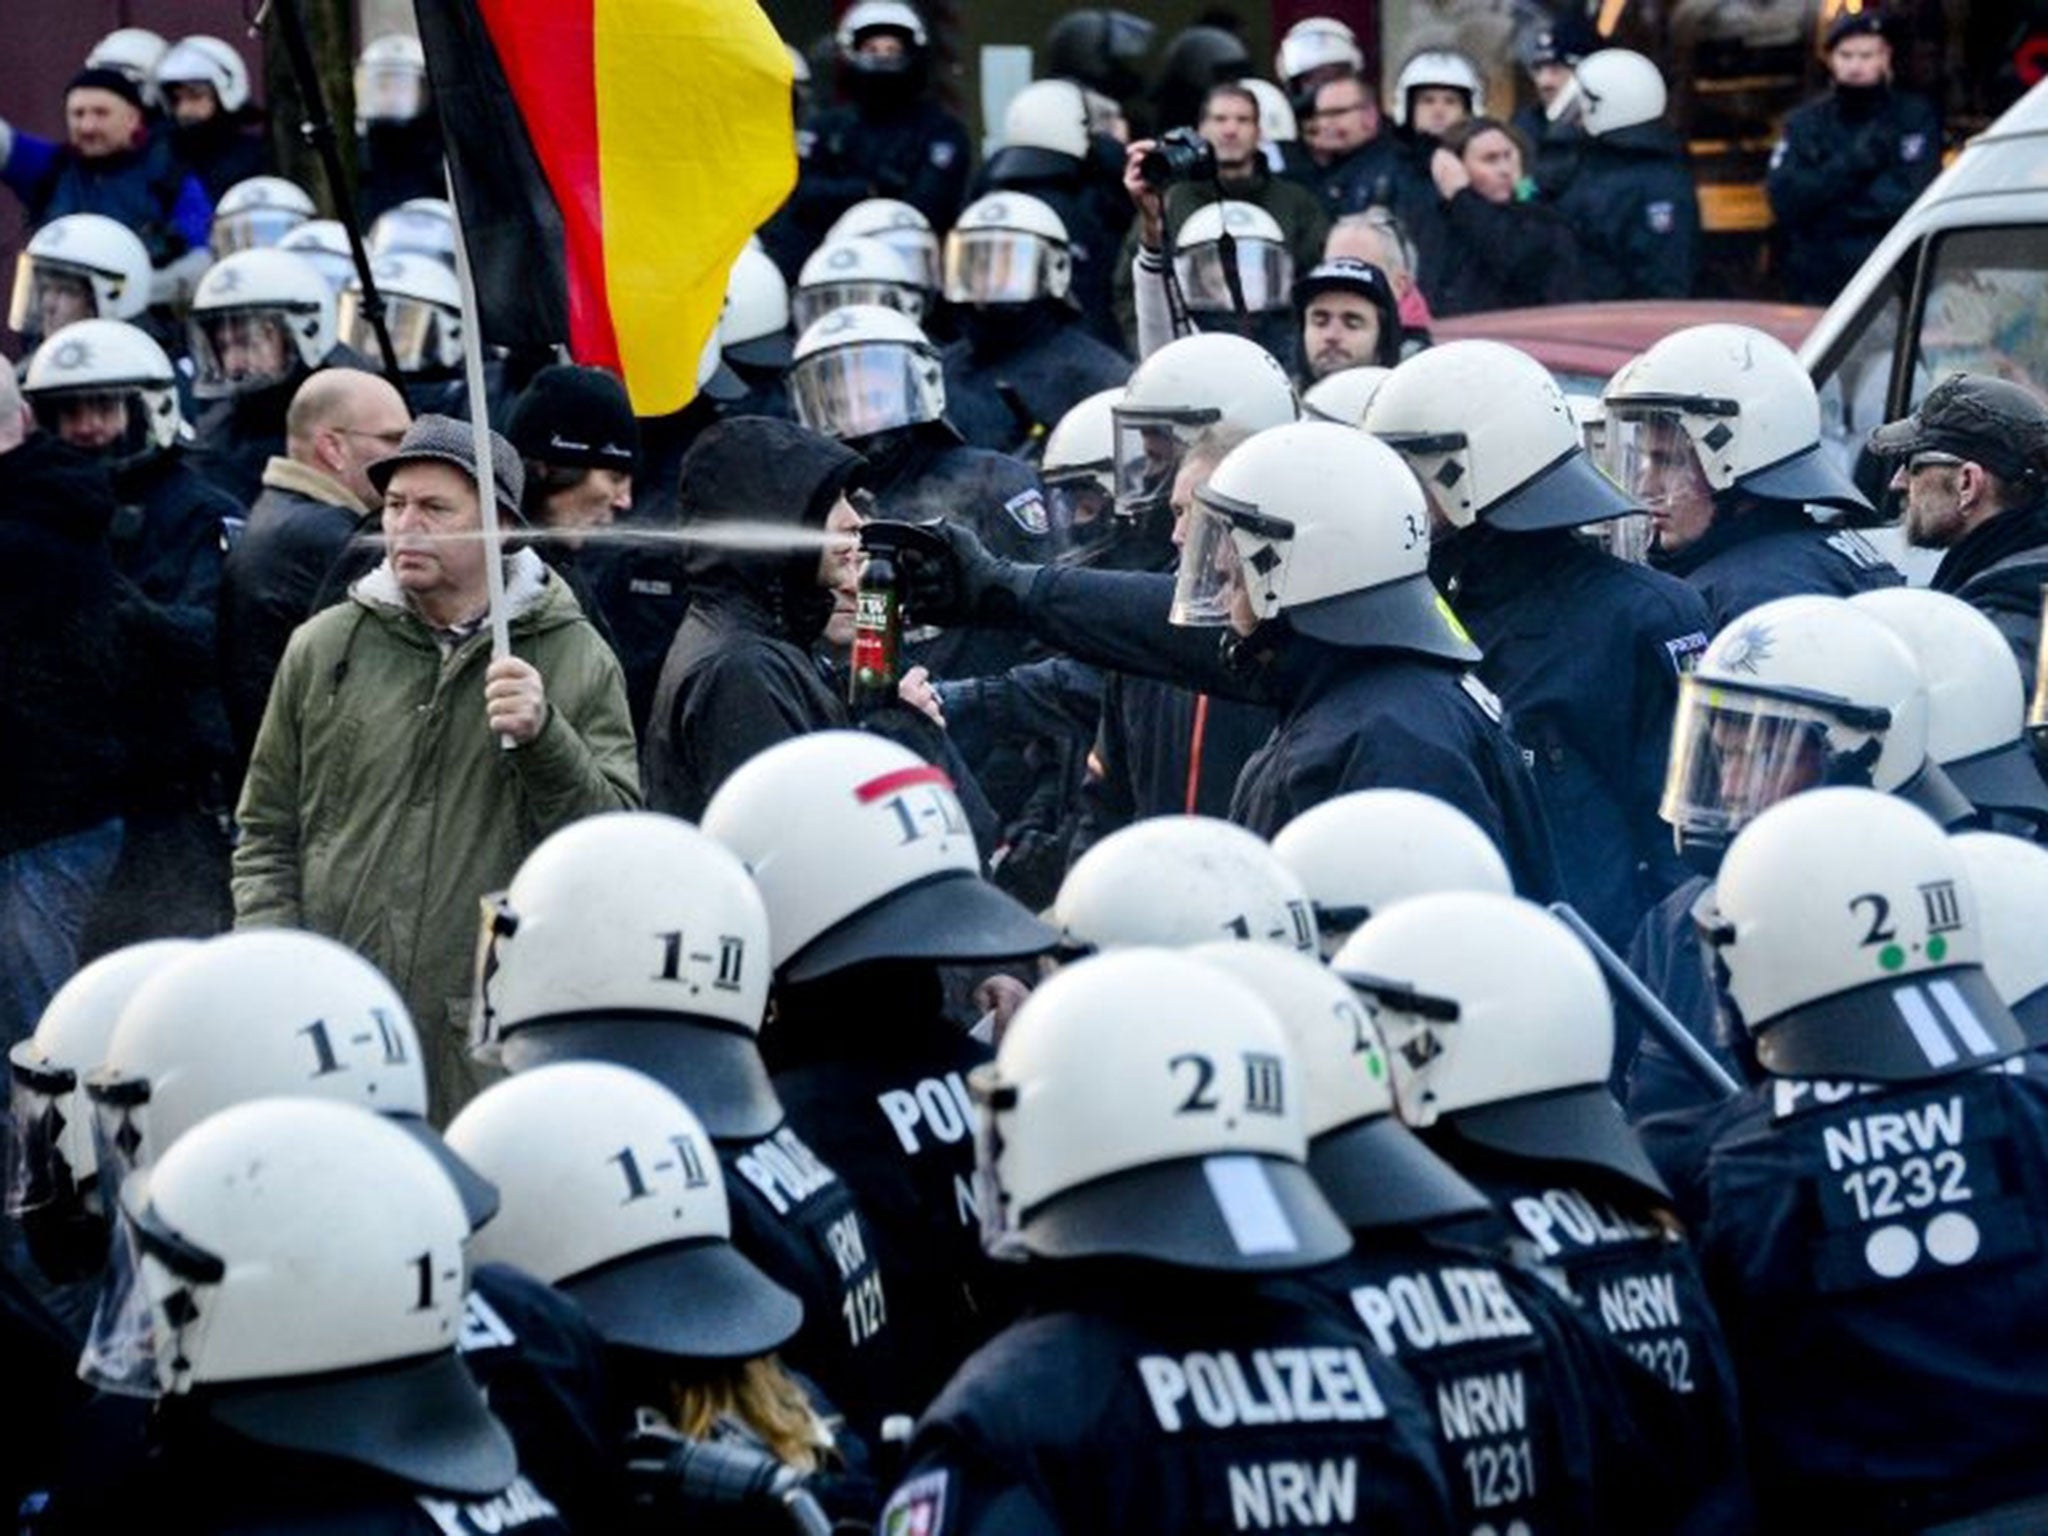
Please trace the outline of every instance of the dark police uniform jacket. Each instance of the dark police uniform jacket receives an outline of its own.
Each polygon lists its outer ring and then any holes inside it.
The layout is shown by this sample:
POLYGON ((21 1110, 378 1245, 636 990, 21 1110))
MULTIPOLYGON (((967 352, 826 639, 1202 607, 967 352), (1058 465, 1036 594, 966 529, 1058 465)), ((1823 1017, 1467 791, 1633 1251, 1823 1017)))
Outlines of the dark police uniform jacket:
POLYGON ((1504 730, 1499 705, 1484 686, 1455 665, 1400 651, 1339 649, 1292 636, 1274 662, 1256 673, 1225 662, 1214 630, 1176 627, 1166 621, 1175 579, 1171 574, 1049 569, 1037 574, 1024 613, 1038 637, 1094 663, 1275 707, 1280 719, 1272 737, 1247 763, 1234 792, 1229 818, 1268 838, 1304 810, 1349 790, 1386 786, 1435 794, 1472 817, 1502 849, 1518 892, 1533 899, 1554 900, 1559 884, 1554 853, 1527 764, 1504 730))
POLYGON ((1911 1085, 1772 1079, 1723 1104, 1649 1122, 1643 1133, 1687 1215, 1743 1387, 1758 1494, 1769 1529, 1809 1529, 1814 1510, 1842 1531, 1902 1532, 2048 1491, 2048 1264, 2048 1086, 2032 1053, 1984 1070, 1911 1085))
POLYGON ((1682 143, 1663 123, 1645 123, 1584 141, 1566 180, 1554 193, 1555 208, 1571 223, 1579 237, 1585 292, 1598 299, 1681 298, 1691 294, 1697 265, 1700 227, 1698 202, 1682 143))
POLYGON ((1531 1536, 1671 1530, 1679 1524, 1686 1491, 1657 1453, 1659 1438, 1670 1439, 1673 1415, 1664 1394, 1543 1278, 1499 1262, 1488 1250, 1409 1229, 1360 1231, 1358 1248, 1346 1259, 1274 1285, 1318 1298, 1368 1329, 1379 1351, 1413 1376, 1433 1414, 1438 1445, 1460 1530, 1520 1530, 1531 1536))
POLYGON ((1438 544, 1431 566, 1441 568, 1439 584, 1485 654, 1477 671, 1508 709, 1515 738, 1534 758, 1534 779, 1558 854, 1566 897, 1612 946, 1624 946, 1649 905, 1682 878, 1668 826, 1657 818, 1680 674, 1707 645, 1711 623, 1704 600, 1682 581, 1608 556, 1566 530, 1511 534, 1476 526, 1438 544))
POLYGON ((1719 511, 1706 533, 1686 548, 1668 556, 1652 551, 1651 565, 1686 580, 1705 597, 1716 630, 1750 608, 1782 597, 1807 594, 1842 596, 1903 584, 1905 578, 1860 533, 1848 528, 1829 528, 1815 522, 1798 503, 1755 502, 1734 516, 1719 511))
MULTIPOLYGON (((1007 307, 1040 309, 1037 317, 1021 317, 1016 345, 998 348, 963 339, 948 345, 943 354, 947 417, 971 446, 1011 455, 1043 438, 1083 398, 1126 383, 1132 364, 1121 352, 1092 335, 1066 305, 1051 301, 1039 305, 1007 307)), ((972 322, 963 318, 962 327, 971 332, 972 322)))
POLYGON ((1676 1225, 1646 1190, 1576 1165, 1514 1157, 1479 1146, 1441 1121, 1424 1139, 1481 1190, 1510 1222, 1527 1261, 1559 1273, 1588 1319, 1665 1388, 1677 1408, 1676 1432, 1659 1449, 1672 1477, 1686 1482, 1693 1500, 1684 1529, 1702 1532, 1747 1530, 1752 1511, 1734 1367, 1696 1258, 1676 1225))
POLYGON ((1934 106, 1922 97, 1883 86, 1834 90, 1788 114, 1771 158, 1765 189, 1784 242, 1786 291, 1794 302, 1825 305, 1834 298, 1895 221, 1935 177, 1941 162, 1941 124, 1934 106))
POLYGON ((1132 1273, 1016 1323, 971 1357, 917 1427, 907 1475, 883 1516, 882 1529, 945 1536, 1024 1536, 1293 1530, 1437 1534, 1454 1529, 1427 1414, 1413 1383, 1376 1350, 1367 1334, 1325 1310, 1262 1292, 1254 1282, 1129 1265, 1132 1273))

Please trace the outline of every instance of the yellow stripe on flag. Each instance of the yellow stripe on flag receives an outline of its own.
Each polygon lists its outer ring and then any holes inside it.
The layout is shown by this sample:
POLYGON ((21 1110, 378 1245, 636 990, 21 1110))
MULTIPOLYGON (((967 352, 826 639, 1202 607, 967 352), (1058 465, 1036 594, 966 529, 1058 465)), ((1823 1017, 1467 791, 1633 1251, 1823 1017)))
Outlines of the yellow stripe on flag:
POLYGON ((593 0, 594 63, 605 273, 610 311, 627 388, 639 415, 659 415, 678 410, 695 396, 698 359, 718 320, 729 270, 748 237, 785 200, 796 178, 789 55, 755 0, 593 0))

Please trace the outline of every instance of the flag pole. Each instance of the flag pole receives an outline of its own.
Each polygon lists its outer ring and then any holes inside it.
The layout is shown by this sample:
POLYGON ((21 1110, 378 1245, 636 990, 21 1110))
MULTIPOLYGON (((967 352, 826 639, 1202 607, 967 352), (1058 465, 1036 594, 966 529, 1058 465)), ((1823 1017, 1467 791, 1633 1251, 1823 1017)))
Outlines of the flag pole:
POLYGON ((506 609, 501 539, 495 495, 495 479, 484 379, 480 314, 452 173, 445 173, 453 226, 453 251, 464 316, 463 337, 465 370, 484 546, 493 659, 509 655, 509 622, 506 609))

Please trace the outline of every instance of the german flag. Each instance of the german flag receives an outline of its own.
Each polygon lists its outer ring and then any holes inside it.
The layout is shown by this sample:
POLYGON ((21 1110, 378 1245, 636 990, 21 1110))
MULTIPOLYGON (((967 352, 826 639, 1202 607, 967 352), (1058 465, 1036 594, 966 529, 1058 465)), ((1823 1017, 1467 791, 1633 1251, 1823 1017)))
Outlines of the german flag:
POLYGON ((729 269, 749 235, 787 197, 796 175, 789 55, 755 0, 417 0, 416 11, 477 286, 483 337, 493 344, 536 349, 566 342, 576 361, 617 369, 642 416, 675 412, 695 396, 697 361, 718 320, 729 269))

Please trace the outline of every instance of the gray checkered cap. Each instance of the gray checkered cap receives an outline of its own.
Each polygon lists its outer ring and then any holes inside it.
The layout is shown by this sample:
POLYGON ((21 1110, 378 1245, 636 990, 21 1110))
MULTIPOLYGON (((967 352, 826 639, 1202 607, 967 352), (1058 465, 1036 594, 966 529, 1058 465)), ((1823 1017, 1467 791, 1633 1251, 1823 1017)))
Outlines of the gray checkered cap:
MULTIPOLYGON (((471 423, 442 415, 423 414, 414 421, 396 452, 367 466, 366 474, 375 489, 382 495, 395 471, 407 463, 430 461, 448 463, 464 471, 474 482, 477 468, 471 423)), ((506 439, 494 431, 489 433, 495 482, 495 497, 501 517, 520 522, 525 470, 519 455, 506 439)))

